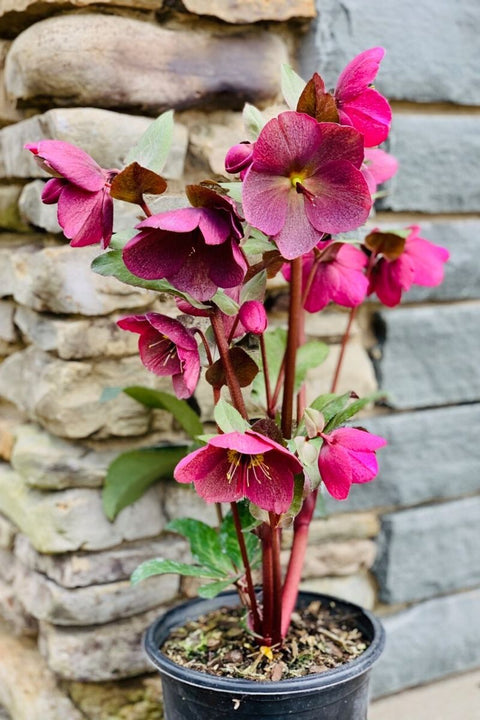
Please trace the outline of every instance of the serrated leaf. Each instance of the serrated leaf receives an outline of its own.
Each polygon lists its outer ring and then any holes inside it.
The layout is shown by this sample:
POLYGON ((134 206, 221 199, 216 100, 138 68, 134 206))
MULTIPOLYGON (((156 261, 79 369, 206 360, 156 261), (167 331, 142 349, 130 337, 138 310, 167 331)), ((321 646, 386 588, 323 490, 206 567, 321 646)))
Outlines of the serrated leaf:
POLYGON ((305 87, 306 83, 288 64, 282 64, 281 69, 281 89, 284 99, 291 110, 296 110, 298 101, 305 87))
POLYGON ((326 424, 335 415, 343 409, 351 398, 351 393, 347 391, 347 393, 340 395, 333 393, 322 395, 315 399, 309 406, 323 413, 326 424))
MULTIPOLYGON (((242 527, 247 554, 252 568, 256 566, 260 559, 260 539, 249 530, 257 526, 258 522, 254 519, 249 510, 249 505, 247 502, 237 503, 237 508, 239 513, 240 523, 242 527)), ((230 511, 225 517, 221 526, 219 536, 222 549, 229 557, 237 569, 242 569, 244 565, 239 545, 232 513, 230 511)))
POLYGON ((134 204, 141 205, 144 194, 160 195, 165 192, 167 185, 165 179, 150 169, 144 167, 137 162, 132 162, 117 175, 113 179, 111 183, 110 192, 111 197, 134 204))
POLYGON ((177 397, 168 393, 140 386, 130 386, 123 389, 124 393, 146 406, 152 408, 164 409, 171 413, 183 428, 192 438, 203 433, 203 426, 197 414, 185 400, 178 399, 177 397))
POLYGON ((254 106, 246 102, 243 112, 243 119, 244 125, 252 140, 256 140, 261 131, 266 123, 266 120, 260 110, 259 110, 254 106))
POLYGON ((315 340, 307 342, 298 349, 295 370, 295 393, 299 390, 305 379, 308 370, 315 368, 322 364, 328 355, 329 349, 327 345, 321 341, 315 340))
POLYGON ((144 580, 150 577, 161 574, 167 574, 171 573, 194 577, 212 577, 209 569, 196 565, 192 565, 172 560, 160 558, 155 558, 143 562, 138 566, 132 574, 130 579, 132 584, 135 585, 144 580))
POLYGON ((218 532, 213 528, 202 521, 191 518, 180 518, 172 520, 166 528, 175 532, 187 538, 189 542, 192 555, 195 561, 200 565, 209 568, 216 577, 223 578, 226 574, 230 574, 233 570, 231 562, 227 555, 222 550, 218 532))
POLYGON ((120 511, 140 498, 152 484, 162 478, 172 477, 174 469, 179 461, 187 454, 188 445, 169 446, 154 448, 142 448, 126 452, 118 456, 110 465, 108 469, 102 494, 102 501, 105 514, 109 520, 114 520, 120 511))
POLYGON ((385 397, 385 393, 380 391, 366 397, 355 400, 346 408, 332 417, 328 422, 323 432, 328 432, 342 425, 350 419, 368 404, 377 400, 385 397))
POLYGON ((214 411, 214 415, 215 421, 220 429, 225 433, 237 431, 242 433, 251 428, 250 425, 232 405, 222 398, 221 398, 215 406, 214 411))
POLYGON ((212 598, 214 597, 234 583, 237 578, 233 577, 226 580, 213 582, 200 586, 197 591, 199 596, 203 598, 212 598))
POLYGON ((169 110, 159 116, 147 129, 136 144, 131 148, 125 159, 125 164, 127 165, 135 161, 144 167, 158 173, 163 169, 172 145, 174 128, 173 111, 169 110))

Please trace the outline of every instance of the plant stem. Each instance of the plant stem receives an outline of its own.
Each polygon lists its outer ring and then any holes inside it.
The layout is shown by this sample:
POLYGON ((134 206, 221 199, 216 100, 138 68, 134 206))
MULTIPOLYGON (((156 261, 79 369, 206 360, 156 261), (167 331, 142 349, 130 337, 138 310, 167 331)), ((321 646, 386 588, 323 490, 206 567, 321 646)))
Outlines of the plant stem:
POLYGON ((287 572, 283 589, 282 600, 282 609, 281 634, 282 638, 286 636, 290 623, 292 613, 295 608, 305 555, 307 547, 309 526, 313 516, 318 492, 316 489, 314 492, 307 496, 300 512, 295 519, 294 524, 294 535, 287 572))
POLYGON ((237 537, 245 571, 245 577, 247 585, 247 590, 250 601, 250 609, 252 616, 254 633, 261 634, 261 628, 262 626, 259 614, 257 600, 254 587, 248 555, 237 506, 236 502, 231 502, 231 509, 236 531, 237 537))
POLYGON ((278 527, 278 516, 273 512, 269 513, 271 534, 272 554, 273 590, 273 621, 272 644, 275 645, 281 642, 282 638, 281 631, 282 609, 282 582, 281 569, 280 546, 280 531, 278 527))
POLYGON ((271 418, 275 418, 275 413, 274 408, 272 411, 272 402, 271 389, 268 365, 265 342, 263 332, 260 336, 260 345, 264 378, 266 397, 267 413, 271 418))
POLYGON ((263 600, 262 633, 262 644, 269 646, 272 644, 274 613, 274 588, 273 565, 272 540, 272 529, 267 523, 263 523, 260 530, 260 537, 262 549, 262 578, 263 600))
POLYGON ((225 332, 220 310, 217 307, 211 318, 211 322, 220 356, 224 368, 226 379, 233 405, 240 413, 244 418, 248 420, 248 416, 243 398, 242 391, 230 359, 228 342, 225 336, 225 332))
POLYGON ((332 382, 330 392, 335 393, 340 373, 344 359, 345 353, 349 338, 351 330, 358 308, 357 306, 351 308, 348 322, 347 327, 343 336, 342 341, 339 357, 338 358, 334 376, 332 382))
POLYGON ((142 200, 140 204, 140 206, 147 217, 149 217, 153 214, 152 213, 148 206, 145 202, 142 195, 142 200))
POLYGON ((282 410, 282 433, 284 438, 290 438, 292 433, 293 415, 294 387, 295 383, 296 355, 299 342, 299 325, 302 306, 301 302, 302 298, 302 260, 300 256, 291 261, 290 297, 289 316, 286 355, 284 388, 282 410))

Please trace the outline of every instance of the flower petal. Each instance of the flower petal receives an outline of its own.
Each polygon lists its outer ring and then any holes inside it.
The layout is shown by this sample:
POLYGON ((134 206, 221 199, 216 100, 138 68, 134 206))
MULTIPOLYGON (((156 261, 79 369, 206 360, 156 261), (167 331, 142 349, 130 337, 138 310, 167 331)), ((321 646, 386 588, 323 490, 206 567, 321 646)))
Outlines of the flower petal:
POLYGON ((370 87, 360 95, 342 104, 339 110, 340 120, 343 124, 347 118, 347 124, 351 125, 363 134, 365 147, 370 147, 378 145, 388 138, 392 117, 391 109, 387 100, 377 91, 370 87))
POLYGON ((356 96, 372 84, 378 72, 380 63, 385 54, 385 48, 377 46, 366 50, 355 57, 345 68, 340 75, 337 84, 335 91, 335 96, 343 101, 347 101, 356 96))
POLYGON ((192 238, 190 234, 178 233, 175 237, 175 243, 172 249, 172 237, 170 233, 159 229, 145 227, 124 246, 123 253, 123 259, 126 266, 133 274, 145 279, 161 279, 172 275, 177 272, 187 258, 192 246, 192 238))
POLYGON ((104 237, 105 232, 103 212, 104 204, 104 195, 103 190, 99 192, 87 192, 73 185, 66 185, 60 195, 58 201, 57 217, 66 237, 70 239, 72 247, 77 247, 100 243, 104 237))
MULTIPOLYGON (((283 257, 287 259, 293 259, 302 255, 313 249, 322 238, 323 234, 323 229, 317 230, 309 220, 307 209, 309 204, 308 199, 303 194, 299 193, 292 187, 288 196, 288 203, 285 223, 280 232, 271 238, 277 245, 283 257)), ((316 204, 317 198, 314 199, 316 204)))
POLYGON ((277 234, 282 228, 285 223, 287 211, 289 193, 292 188, 290 180, 282 175, 256 171, 253 166, 248 171, 243 182, 243 209, 246 220, 252 225, 268 235, 272 236, 277 234))
POLYGON ((43 140, 35 145, 29 146, 29 149, 41 158, 56 172, 80 188, 90 192, 98 191, 104 187, 107 179, 107 173, 83 150, 67 142, 56 140, 43 140))
MULTIPOLYGON (((264 510, 278 514, 286 512, 291 504, 293 498, 294 484, 294 475, 285 464, 284 456, 273 451, 265 454, 262 464, 254 465, 245 472, 246 478, 245 496, 249 498, 253 503, 264 510)), ((255 457, 252 462, 255 463, 255 457)))
POLYGON ((258 172, 287 176, 291 173, 303 169, 309 163, 313 154, 321 141, 321 132, 319 123, 313 118, 302 113, 286 111, 266 123, 255 144, 252 160, 253 168, 258 172))
POLYGON ((244 496, 243 489, 242 474, 237 471, 230 482, 227 477, 230 467, 227 452, 223 449, 218 449, 210 444, 195 451, 180 461, 174 472, 174 478, 179 482, 183 483, 194 482, 197 493, 208 502, 232 502, 240 499, 244 496))

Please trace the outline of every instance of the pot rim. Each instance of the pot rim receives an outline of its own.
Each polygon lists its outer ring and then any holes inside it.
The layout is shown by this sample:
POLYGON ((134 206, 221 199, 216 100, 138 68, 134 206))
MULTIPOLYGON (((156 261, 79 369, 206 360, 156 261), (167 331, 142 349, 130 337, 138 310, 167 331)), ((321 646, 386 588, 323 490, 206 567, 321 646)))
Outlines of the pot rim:
POLYGON ((353 603, 339 598, 321 593, 301 591, 298 596, 308 602, 317 599, 323 599, 351 609, 359 613, 359 622, 363 630, 372 636, 370 646, 358 657, 335 668, 299 677, 276 681, 263 681, 222 677, 188 668, 173 662, 161 652, 160 647, 172 629, 191 619, 223 605, 232 606, 237 605, 238 596, 236 591, 228 591, 220 594, 211 600, 197 598, 173 607, 154 621, 147 630, 144 636, 144 648, 151 662, 160 673, 182 683, 195 687, 210 688, 216 692, 237 693, 241 695, 260 696, 307 694, 315 692, 322 688, 329 688, 367 673, 379 657, 385 645, 385 632, 380 620, 370 612, 353 603))

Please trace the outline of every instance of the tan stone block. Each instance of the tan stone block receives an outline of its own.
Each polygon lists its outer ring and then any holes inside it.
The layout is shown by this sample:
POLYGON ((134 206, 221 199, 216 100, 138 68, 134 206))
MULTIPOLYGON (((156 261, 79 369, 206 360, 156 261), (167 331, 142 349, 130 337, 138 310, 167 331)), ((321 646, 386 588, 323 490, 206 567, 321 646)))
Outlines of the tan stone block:
MULTIPOLYGON (((344 576, 354 574, 372 567, 376 553, 376 544, 369 540, 351 540, 344 542, 329 542, 318 545, 309 544, 302 573, 302 578, 311 578, 329 576, 344 576)), ((282 558, 286 564, 289 555, 288 551, 283 551, 282 558)))
MULTIPOLYGON (((5 88, 4 75, 4 68, 6 56, 10 47, 11 43, 6 40, 0 40, 0 127, 12 123, 22 120, 24 116, 24 112, 16 108, 16 104, 8 95, 5 88)), ((0 14, 1 12, 1 4, 0 6, 0 14)), ((1 24, 1 17, 0 19, 0 26, 1 24)))
POLYGON ((371 609, 375 606, 376 598, 376 588, 374 580, 367 573, 358 573, 353 575, 349 575, 345 577, 328 577, 312 579, 307 580, 301 583, 300 590, 318 592, 333 596, 359 605, 367 609, 371 609))
POLYGON ((21 185, 12 184, 7 186, 0 186, 0 229, 22 232, 26 232, 30 229, 28 223, 22 217, 19 211, 18 203, 22 189, 21 185))
POLYGON ((224 100, 227 95, 240 107, 244 101, 265 101, 276 96, 279 90, 279 65, 288 60, 286 46, 279 36, 262 30, 232 35, 221 33, 215 34, 201 30, 174 30, 130 18, 92 13, 60 16, 41 21, 27 29, 14 40, 7 56, 5 68, 5 80, 8 91, 16 99, 35 104, 38 98, 48 96, 54 105, 65 105, 134 108, 154 115, 164 109, 197 105, 221 93, 224 100))
MULTIPOLYGON (((363 513, 341 514, 335 515, 325 518, 314 518, 310 526, 309 533, 309 545, 315 545, 318 543, 334 541, 342 541, 352 539, 364 539, 376 537, 380 531, 380 522, 378 516, 372 512, 361 512, 363 513)), ((282 543, 283 547, 289 547, 292 541, 293 533, 292 529, 287 529, 283 531, 282 543)))
POLYGON ((266 2, 259 0, 243 0, 239 2, 235 0, 183 0, 183 4, 190 12, 202 15, 213 16, 229 23, 252 23, 260 21, 276 21, 280 22, 295 18, 302 18, 311 19, 315 17, 315 0, 270 0, 266 2))
POLYGON ((0 549, 10 550, 12 549, 17 530, 16 526, 12 523, 7 518, 0 514, 0 549))
POLYGON ((146 676, 114 682, 90 683, 64 682, 70 696, 75 704, 84 714, 88 720, 104 720, 108 717, 124 720, 163 720, 161 679, 159 675, 146 676))
MULTIPOLYGON (((378 388, 373 366, 367 352, 358 339, 353 338, 347 345, 342 368, 336 390, 337 393, 354 392, 360 397, 364 397, 375 392, 378 388)), ((309 371, 307 378, 307 401, 311 401, 319 395, 331 391, 331 385, 340 352, 340 345, 331 345, 325 362, 316 369, 309 371)))
MULTIPOLYGON (((36 636, 38 631, 38 627, 36 619, 27 612, 22 604, 11 583, 3 581, 0 577, 0 618, 5 621, 10 632, 16 635, 31 636, 36 636)), ((2 702, 2 660, 0 657, 0 702, 2 702)), ((1 647, 1 632, 0 630, 0 649, 1 647)))

